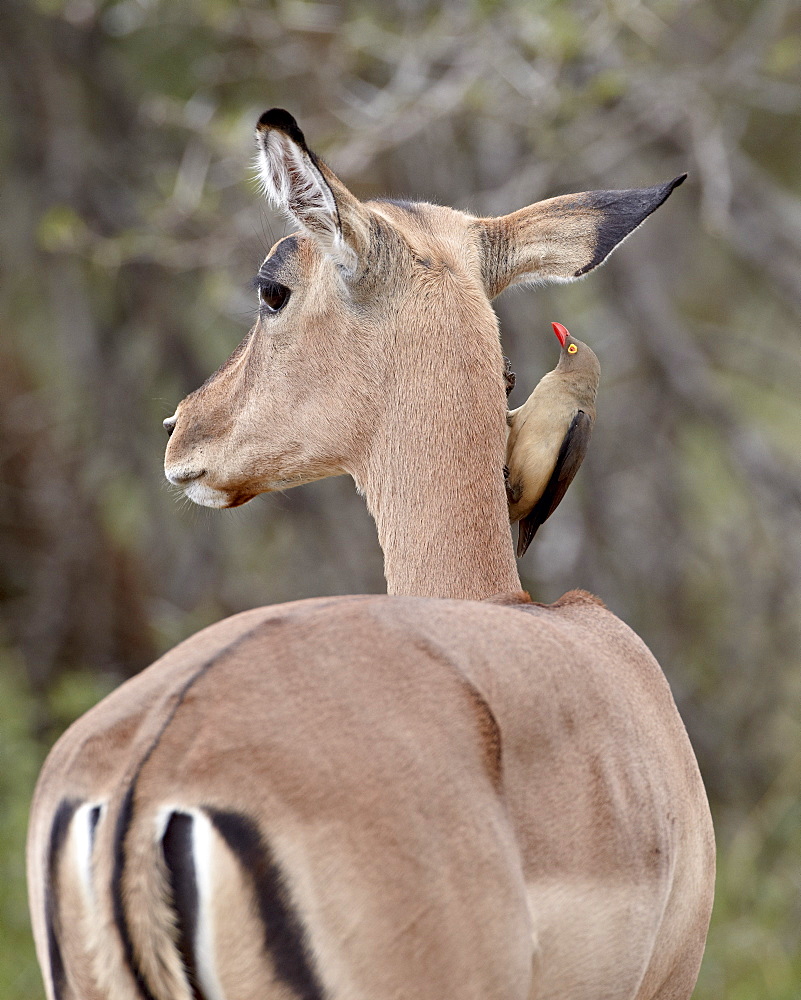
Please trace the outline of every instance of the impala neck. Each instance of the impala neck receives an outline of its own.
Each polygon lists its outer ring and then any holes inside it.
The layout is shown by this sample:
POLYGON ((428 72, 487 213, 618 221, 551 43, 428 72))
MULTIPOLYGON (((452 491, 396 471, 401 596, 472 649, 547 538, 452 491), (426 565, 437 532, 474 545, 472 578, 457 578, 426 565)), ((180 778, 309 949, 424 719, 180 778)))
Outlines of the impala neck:
POLYGON ((440 339, 429 330, 414 338, 407 329, 399 339, 415 357, 387 394, 387 407, 378 422, 363 469, 354 477, 376 522, 389 594, 478 599, 522 589, 512 546, 503 474, 506 436, 506 402, 502 374, 502 361, 495 318, 491 313, 492 335, 474 336, 475 348, 464 353, 466 336, 459 330, 458 347, 443 358, 440 339))

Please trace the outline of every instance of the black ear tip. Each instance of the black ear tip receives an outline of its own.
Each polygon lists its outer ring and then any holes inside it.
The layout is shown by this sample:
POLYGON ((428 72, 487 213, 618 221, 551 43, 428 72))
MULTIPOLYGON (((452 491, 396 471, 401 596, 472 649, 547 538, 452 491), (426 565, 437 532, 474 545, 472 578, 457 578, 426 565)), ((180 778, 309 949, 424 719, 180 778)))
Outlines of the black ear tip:
POLYGON ((294 117, 290 113, 283 109, 279 108, 271 108, 263 113, 260 117, 257 124, 257 128, 261 129, 272 128, 287 130, 292 127, 297 128, 297 123, 294 117))
POLYGON ((672 180, 656 186, 642 190, 643 199, 642 206, 645 210, 642 219, 664 203, 676 188, 683 184, 689 175, 686 172, 681 174, 672 180))
POLYGON ((257 133, 275 129, 283 132, 296 142, 305 146, 305 140, 295 118, 286 110, 279 108, 273 108, 264 112, 259 119, 256 126, 257 133))

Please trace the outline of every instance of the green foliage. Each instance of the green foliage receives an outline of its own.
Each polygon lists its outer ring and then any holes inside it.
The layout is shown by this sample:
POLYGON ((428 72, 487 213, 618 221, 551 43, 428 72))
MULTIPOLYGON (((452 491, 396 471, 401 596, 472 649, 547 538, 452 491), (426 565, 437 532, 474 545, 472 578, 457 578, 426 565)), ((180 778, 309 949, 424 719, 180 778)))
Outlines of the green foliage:
POLYGON ((797 791, 801 777, 801 756, 795 760, 793 784, 783 788, 784 780, 770 790, 752 813, 745 817, 731 818, 731 829, 726 822, 718 822, 720 848, 715 907, 704 962, 694 1000, 716 1000, 720 997, 748 1000, 759 996, 777 1000, 796 1000, 801 982, 801 948, 797 931, 801 923, 801 809, 797 791))
POLYGON ((36 704, 29 690, 21 664, 11 654, 0 652, 0 931, 3 945, 0 949, 0 995, 7 1000, 29 1000, 43 992, 36 962, 28 917, 25 878, 25 841, 29 806, 37 773, 43 758, 42 744, 35 738, 36 704))
POLYGON ((63 675, 50 694, 48 710, 31 691, 20 660, 14 655, 0 650, 0 924, 3 946, 0 950, 0 995, 5 1000, 30 1000, 43 992, 35 956, 28 914, 25 875, 25 843, 29 810, 35 782, 45 754, 45 747, 72 721, 93 705, 111 689, 112 683, 86 673, 63 675), (50 723, 43 738, 37 738, 46 718, 50 723))

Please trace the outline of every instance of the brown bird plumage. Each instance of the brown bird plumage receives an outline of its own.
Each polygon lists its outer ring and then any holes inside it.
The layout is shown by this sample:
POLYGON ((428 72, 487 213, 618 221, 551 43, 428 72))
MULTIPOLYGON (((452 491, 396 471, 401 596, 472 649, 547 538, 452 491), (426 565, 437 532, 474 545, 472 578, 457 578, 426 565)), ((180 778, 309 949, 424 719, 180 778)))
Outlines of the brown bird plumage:
POLYGON ((600 376, 600 367, 597 357, 588 346, 572 337, 564 326, 553 322, 553 329, 562 346, 557 367, 544 376, 522 406, 508 413, 507 458, 507 492, 511 523, 519 521, 517 556, 523 555, 539 527, 555 510, 573 479, 585 455, 595 417, 595 404, 600 376))

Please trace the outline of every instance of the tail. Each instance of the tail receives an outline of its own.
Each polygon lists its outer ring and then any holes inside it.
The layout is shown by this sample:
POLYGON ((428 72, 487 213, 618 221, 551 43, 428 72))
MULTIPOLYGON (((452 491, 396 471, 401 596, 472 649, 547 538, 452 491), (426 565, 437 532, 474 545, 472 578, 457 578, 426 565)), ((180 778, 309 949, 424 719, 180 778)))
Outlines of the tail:
POLYGON ((524 517, 519 520, 519 530, 517 546, 517 557, 520 558, 525 554, 539 527, 543 520, 536 518, 534 510, 530 514, 524 517))
MULTIPOLYGON (((132 790, 121 805, 112 842, 111 873, 109 896, 115 931, 121 943, 125 970, 137 987, 137 1000, 205 1000, 205 994, 200 990, 195 959, 195 933, 197 906, 197 890, 191 850, 191 814, 167 809, 155 815, 147 809, 137 816, 133 814, 132 790)), ((117 995, 108 989, 109 998, 117 995)))

